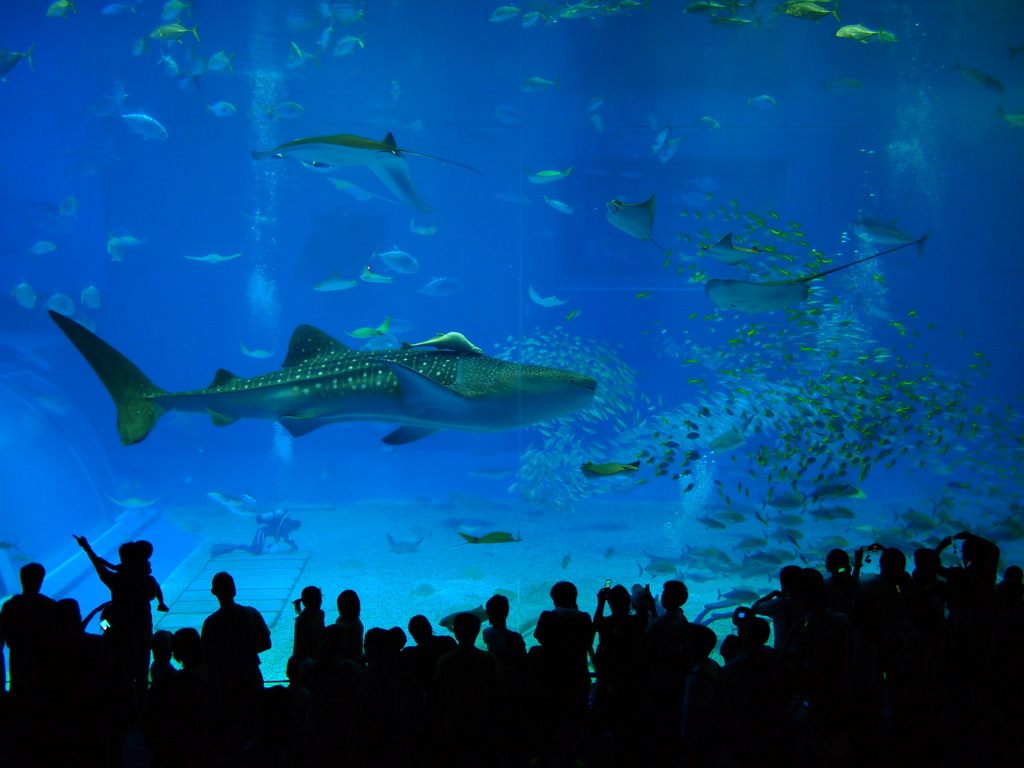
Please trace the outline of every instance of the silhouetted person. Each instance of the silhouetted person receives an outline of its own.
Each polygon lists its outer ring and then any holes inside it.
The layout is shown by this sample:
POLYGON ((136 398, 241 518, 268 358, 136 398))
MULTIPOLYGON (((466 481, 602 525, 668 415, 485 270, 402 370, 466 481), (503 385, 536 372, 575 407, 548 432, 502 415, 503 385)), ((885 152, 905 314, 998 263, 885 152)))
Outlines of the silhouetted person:
POLYGON ((771 631, 770 623, 759 617, 751 616, 737 627, 742 651, 724 665, 721 677, 721 701, 723 722, 728 722, 728 734, 743 735, 736 738, 726 737, 719 743, 735 760, 738 767, 782 765, 788 739, 783 712, 787 697, 778 668, 776 652, 767 644, 771 631))
POLYGON ((581 733, 589 695, 590 677, 588 662, 588 654, 592 647, 595 632, 591 616, 577 608, 578 591, 573 583, 562 581, 552 586, 550 593, 554 608, 541 613, 533 635, 540 645, 531 649, 529 655, 531 666, 538 679, 555 741, 574 749, 581 733))
POLYGON ((948 622, 952 635, 954 653, 959 662, 952 672, 953 691, 952 695, 957 714, 962 716, 971 703, 972 688, 984 676, 983 664, 991 631, 993 617, 992 606, 1000 553, 999 547, 990 541, 967 531, 962 531, 954 536, 943 539, 935 551, 939 554, 955 540, 962 541, 962 566, 938 567, 938 574, 945 578, 948 586, 948 622))
POLYGON ((916 603, 916 610, 920 611, 926 606, 931 608, 936 618, 945 623, 945 607, 948 597, 948 585, 939 579, 939 570, 941 566, 939 554, 936 550, 927 548, 917 548, 913 553, 914 569, 911 575, 909 592, 905 599, 916 603))
MULTIPOLYGON (((20 569, 22 593, 7 600, 0 610, 0 656, 5 645, 9 650, 9 677, 11 700, 15 716, 13 724, 14 765, 32 765, 33 746, 48 747, 45 739, 46 701, 53 691, 54 681, 53 669, 55 648, 53 640, 56 622, 56 603, 50 598, 40 593, 46 570, 40 563, 28 563, 20 569)), ((41 753, 44 758, 52 753, 46 750, 41 753)))
POLYGON ((149 675, 151 690, 171 685, 177 672, 171 661, 173 653, 173 633, 166 630, 158 630, 152 634, 151 645, 152 662, 150 666, 149 675))
POLYGON ((996 610, 994 618, 988 655, 989 666, 987 671, 988 689, 993 707, 1002 721, 1011 725, 1004 739, 1011 744, 1017 741, 1015 730, 1012 724, 1020 723, 1024 715, 1024 698, 1020 695, 1024 687, 1024 655, 1019 651, 1024 645, 1024 587, 1021 567, 1010 566, 1006 569, 1004 579, 996 587, 996 610))
POLYGON ((629 758, 637 759, 637 743, 632 737, 643 718, 640 704, 644 694, 642 653, 646 619, 643 614, 631 613, 632 604, 629 591, 622 585, 599 589, 594 617, 594 625, 598 640, 594 658, 596 678, 594 709, 601 730, 614 732, 617 737, 613 746, 617 763, 622 763, 629 758), (606 604, 610 610, 610 616, 603 615, 606 604))
POLYGON ((647 626, 644 645, 649 661, 647 676, 647 694, 648 720, 652 743, 659 760, 679 755, 679 721, 686 678, 693 665, 692 655, 689 648, 689 623, 682 609, 688 599, 688 589, 681 580, 669 580, 664 583, 661 596, 661 604, 665 612, 647 626))
MULTIPOLYGON (((103 694, 108 704, 106 715, 109 758, 114 766, 122 765, 124 742, 128 728, 135 724, 139 709, 136 678, 140 656, 138 638, 123 606, 112 602, 101 611, 100 626, 104 629, 101 636, 107 667, 103 682, 104 690, 103 694)), ((148 646, 145 653, 148 658, 148 646)))
POLYGON ((56 602, 41 593, 41 588, 45 575, 45 568, 39 563, 29 563, 20 569, 22 594, 13 596, 5 602, 0 610, 0 653, 5 645, 9 649, 10 665, 9 675, 10 691, 15 697, 31 697, 46 685, 46 672, 50 663, 48 644, 52 635, 56 619, 56 602))
POLYGON ((1003 580, 998 583, 994 590, 994 613, 997 617, 1018 607, 1024 598, 1024 571, 1020 566, 1012 565, 1005 569, 1003 580))
POLYGON ((235 602, 236 590, 233 578, 227 572, 219 572, 213 577, 211 591, 219 601, 220 608, 204 620, 201 634, 203 657, 209 668, 211 679, 219 693, 229 739, 239 739, 251 724, 258 696, 263 688, 259 654, 271 648, 271 633, 258 609, 239 605, 235 602))
POLYGON ((505 759, 510 760, 512 755, 528 749, 537 726, 534 720, 535 700, 537 693, 535 682, 530 674, 525 642, 521 634, 508 628, 507 624, 510 608, 508 598, 503 595, 493 595, 485 604, 489 625, 482 630, 483 644, 497 659, 498 673, 495 696, 494 722, 496 740, 505 746, 505 759))
POLYGON ((807 607, 805 616, 795 625, 779 650, 780 665, 787 688, 800 709, 795 716, 802 753, 809 764, 817 764, 831 756, 841 756, 851 749, 849 729, 849 703, 851 687, 852 626, 845 614, 829 611, 827 607, 828 595, 821 572, 807 567, 793 587, 794 597, 807 607))
POLYGON ((897 548, 885 548, 879 557, 880 575, 864 584, 864 591, 871 596, 877 607, 877 634, 879 667, 886 680, 886 688, 890 703, 894 703, 893 692, 898 686, 897 680, 902 664, 902 650, 904 639, 904 606, 912 585, 911 575, 906 572, 906 556, 897 548))
POLYGON ((143 727, 146 743, 152 753, 164 753, 173 734, 172 727, 174 699, 175 693, 174 688, 178 671, 172 664, 173 646, 173 633, 166 630, 159 630, 153 633, 151 643, 152 661, 149 672, 150 688, 143 714, 143 727))
POLYGON ((325 626, 325 613, 322 609, 322 594, 319 588, 314 586, 306 586, 302 591, 300 599, 294 601, 294 605, 297 615, 294 626, 292 656, 298 658, 300 662, 307 658, 315 658, 322 638, 325 626))
POLYGON ((494 654, 500 665, 505 658, 525 658, 526 653, 525 642, 521 634, 506 627, 510 609, 508 598, 503 595, 493 595, 485 605, 489 626, 483 629, 482 637, 487 650, 494 654))
POLYGON ((936 611, 932 594, 922 592, 912 594, 906 605, 907 628, 901 656, 902 660, 893 710, 899 717, 893 723, 893 734, 906 748, 905 756, 912 762, 933 765, 942 763, 947 741, 939 736, 943 729, 943 717, 950 695, 950 669, 965 661, 954 657, 951 633, 941 610, 936 611))
MULTIPOLYGON (((135 542, 135 548, 139 569, 147 575, 152 575, 152 567, 150 562, 154 549, 153 544, 146 540, 139 540, 135 542)), ((157 603, 157 610, 161 612, 168 612, 169 608, 165 603, 162 591, 159 582, 154 579, 154 583, 157 603)))
POLYGON ((199 632, 193 628, 182 628, 174 633, 172 644, 173 657, 182 667, 175 676, 169 722, 164 725, 169 734, 161 765, 172 766, 211 766, 216 757, 226 751, 223 713, 210 668, 204 660, 204 646, 199 632))
POLYGON ((410 619, 407 626, 408 632, 415 644, 404 648, 400 652, 400 662, 406 684, 409 703, 408 722, 410 743, 420 745, 418 760, 421 765, 434 765, 439 759, 440 739, 442 723, 438 706, 435 676, 438 658, 455 650, 458 645, 452 636, 434 634, 432 625, 425 615, 416 615, 410 619))
POLYGON ((826 555, 825 568, 829 575, 825 582, 826 589, 828 594, 828 609, 851 617, 853 610, 854 601, 861 588, 859 582, 853 573, 849 555, 844 549, 833 549, 826 555))
POLYGON ((361 610, 361 603, 358 595, 354 590, 348 589, 343 591, 338 595, 336 603, 339 616, 335 622, 340 632, 338 637, 339 651, 342 657, 362 664, 364 628, 360 618, 361 610))
POLYGON ((434 634, 432 625, 425 615, 415 615, 408 621, 408 631, 416 644, 402 649, 400 656, 401 662, 411 680, 414 698, 420 700, 425 705, 433 708, 436 704, 436 686, 435 675, 437 662, 440 657, 455 650, 457 646, 456 641, 450 636, 434 634))
POLYGON ((382 628, 373 628, 365 634, 364 645, 366 668, 365 674, 366 688, 363 727, 360 738, 364 762, 375 768, 403 768, 408 765, 408 750, 406 726, 407 710, 405 691, 402 685, 397 646, 392 633, 382 628))
POLYGON ((143 704, 146 694, 150 653, 149 649, 153 623, 150 602, 158 600, 158 608, 166 612, 167 607, 163 602, 159 585, 151 573, 148 557, 152 551, 152 545, 147 542, 127 542, 119 547, 120 563, 116 566, 97 556, 85 536, 74 536, 75 540, 88 556, 100 579, 110 591, 112 604, 121 607, 130 630, 136 638, 138 646, 138 655, 133 674, 137 700, 143 704))
POLYGON ((441 657, 437 662, 436 675, 439 705, 443 724, 445 748, 451 765, 472 768, 476 766, 493 764, 496 751, 495 739, 494 704, 498 671, 497 661, 494 654, 474 647, 482 625, 480 619, 472 613, 459 613, 454 620, 453 629, 458 645, 456 650, 441 657))
POLYGON ((769 617, 772 621, 775 650, 780 649, 794 624, 803 618, 806 608, 793 593, 794 587, 801 577, 803 568, 795 565, 787 565, 781 569, 779 576, 780 589, 773 591, 754 602, 751 607, 754 614, 769 617))
POLYGON ((304 661, 298 671, 302 682, 309 692, 305 737, 311 764, 349 764, 358 753, 358 742, 362 726, 361 718, 364 705, 366 683, 364 669, 354 661, 341 657, 339 650, 339 629, 333 624, 326 628, 315 658, 304 661))
POLYGON ((709 657, 717 644, 717 637, 710 627, 694 624, 689 627, 689 644, 694 664, 686 680, 682 706, 681 721, 682 751, 686 764, 705 765, 710 763, 715 753, 715 739, 717 734, 721 691, 721 666, 709 657))

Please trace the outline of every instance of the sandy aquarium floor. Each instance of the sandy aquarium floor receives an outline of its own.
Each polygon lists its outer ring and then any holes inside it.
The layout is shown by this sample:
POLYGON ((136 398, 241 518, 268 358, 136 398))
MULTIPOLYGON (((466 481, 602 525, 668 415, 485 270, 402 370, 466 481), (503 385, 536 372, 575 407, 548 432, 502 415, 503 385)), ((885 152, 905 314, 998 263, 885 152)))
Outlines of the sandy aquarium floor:
MULTIPOLYGON (((360 595, 364 627, 406 627, 411 616, 424 613, 440 633, 439 620, 450 613, 475 608, 499 591, 509 596, 512 607, 510 622, 532 644, 532 626, 540 612, 550 607, 549 589, 556 580, 572 580, 580 591, 579 608, 593 612, 597 592, 608 578, 615 584, 649 583, 656 596, 665 577, 639 573, 653 557, 677 558, 684 546, 717 547, 739 562, 744 554, 733 546, 745 536, 766 536, 771 530, 753 517, 724 531, 706 529, 681 504, 590 500, 569 515, 529 515, 504 503, 473 496, 452 502, 393 500, 366 501, 330 509, 298 509, 291 514, 303 524, 293 537, 308 558, 299 557, 292 571, 277 570, 271 558, 235 552, 228 561, 209 557, 212 543, 249 543, 257 526, 253 519, 233 514, 221 507, 169 508, 164 513, 170 521, 208 538, 161 583, 174 620, 174 611, 186 611, 188 593, 209 600, 209 576, 223 568, 259 585, 264 577, 276 599, 255 601, 272 628, 273 648, 262 655, 265 680, 282 680, 292 645, 294 612, 290 603, 306 585, 320 586, 329 623, 337 617, 335 601, 342 589, 353 589, 360 595), (465 544, 458 530, 478 537, 495 530, 522 536, 519 543, 465 544), (412 553, 396 554, 388 543, 388 533, 399 543, 421 541, 412 553)), ((685 611, 691 618, 729 589, 746 588, 764 594, 778 583, 764 575, 748 580, 697 568, 682 575, 691 593, 685 611)), ((881 527, 892 526, 893 510, 858 500, 857 520, 805 524, 804 550, 829 536, 842 535, 852 548, 871 540, 850 525, 881 527)), ((728 620, 712 625, 721 639, 732 629, 728 620)), ((794 550, 793 545, 770 540, 769 548, 794 550)), ((197 625, 210 603, 194 610, 197 625)), ((810 554, 808 564, 823 568, 816 555, 810 554)))

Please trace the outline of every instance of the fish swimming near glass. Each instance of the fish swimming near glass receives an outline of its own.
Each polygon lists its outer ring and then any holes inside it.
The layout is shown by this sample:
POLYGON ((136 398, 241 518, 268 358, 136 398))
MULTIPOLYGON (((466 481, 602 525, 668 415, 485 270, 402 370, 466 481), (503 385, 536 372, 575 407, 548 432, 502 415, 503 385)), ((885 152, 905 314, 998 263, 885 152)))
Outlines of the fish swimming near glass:
POLYGON ((207 388, 172 393, 156 386, 126 357, 81 325, 52 310, 49 315, 82 354, 109 392, 117 408, 117 425, 122 445, 136 444, 146 438, 164 412, 172 411, 208 414, 217 427, 245 418, 277 420, 296 438, 328 424, 351 421, 377 421, 401 425, 382 439, 389 445, 405 444, 446 429, 476 432, 492 432, 521 427, 568 415, 592 404, 597 381, 583 374, 556 368, 514 363, 482 355, 418 349, 357 352, 321 330, 304 324, 294 331, 282 369, 245 379, 220 368, 207 388))
POLYGON ((422 198, 409 172, 404 156, 409 155, 433 159, 459 166, 480 173, 474 169, 456 162, 399 148, 392 134, 388 133, 382 142, 347 134, 297 139, 266 151, 252 150, 253 159, 276 158, 293 158, 305 166, 326 173, 331 173, 346 167, 366 166, 404 204, 425 214, 434 210, 422 198))

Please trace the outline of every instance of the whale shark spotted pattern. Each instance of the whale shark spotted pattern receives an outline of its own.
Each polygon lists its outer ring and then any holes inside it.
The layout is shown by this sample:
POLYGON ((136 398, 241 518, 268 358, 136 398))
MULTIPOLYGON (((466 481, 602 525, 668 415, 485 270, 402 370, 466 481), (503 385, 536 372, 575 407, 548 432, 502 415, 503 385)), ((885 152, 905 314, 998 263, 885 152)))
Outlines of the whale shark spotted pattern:
POLYGON ((557 368, 513 363, 477 354, 415 349, 358 352, 321 330, 304 324, 294 331, 282 369, 245 379, 220 368, 208 388, 173 393, 159 388, 126 357, 77 322, 51 311, 49 315, 78 349, 109 391, 117 409, 117 425, 122 445, 136 444, 146 438, 164 412, 207 413, 218 427, 245 418, 278 420, 295 438, 328 424, 350 421, 378 421, 402 425, 382 439, 389 444, 408 443, 446 429, 476 432, 489 432, 512 429, 565 416, 591 404, 597 387, 593 377, 557 368))

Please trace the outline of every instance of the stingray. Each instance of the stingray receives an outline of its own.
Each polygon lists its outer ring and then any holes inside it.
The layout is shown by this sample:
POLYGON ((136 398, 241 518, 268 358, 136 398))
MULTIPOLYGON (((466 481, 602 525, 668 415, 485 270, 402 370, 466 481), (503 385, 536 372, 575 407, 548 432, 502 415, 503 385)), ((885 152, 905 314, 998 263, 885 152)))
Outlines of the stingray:
POLYGON ((788 307, 806 300, 809 294, 809 281, 813 280, 912 245, 917 245, 919 253, 923 255, 923 246, 928 234, 918 239, 830 269, 790 280, 759 283, 735 280, 711 279, 705 286, 706 295, 720 308, 728 308, 750 313, 767 312, 788 307))
POLYGON ((528 288, 528 294, 532 301, 541 306, 548 308, 564 304, 570 299, 560 299, 556 296, 542 297, 536 292, 531 284, 528 288))
POLYGON ((422 198, 411 177, 404 156, 408 155, 433 159, 459 166, 480 173, 474 169, 459 163, 434 156, 398 148, 393 136, 390 132, 381 142, 353 135, 345 134, 297 139, 266 151, 252 150, 253 159, 276 158, 293 158, 307 167, 326 173, 331 173, 345 167, 367 166, 380 180, 403 204, 422 212, 429 212, 433 210, 422 198))
POLYGON ((397 554, 406 554, 416 552, 418 547, 424 539, 421 537, 415 541, 401 541, 394 539, 390 533, 386 533, 390 550, 397 554))
POLYGON ((653 193, 649 199, 643 203, 630 204, 614 199, 607 203, 606 218, 611 224, 637 239, 651 242, 660 250, 664 250, 652 237, 651 233, 653 225, 655 210, 655 196, 653 193))
POLYGON ((749 259, 751 254, 756 254, 761 252, 757 247, 747 248, 734 245, 731 233, 723 237, 718 243, 708 246, 702 246, 702 252, 728 264, 736 264, 749 259))

